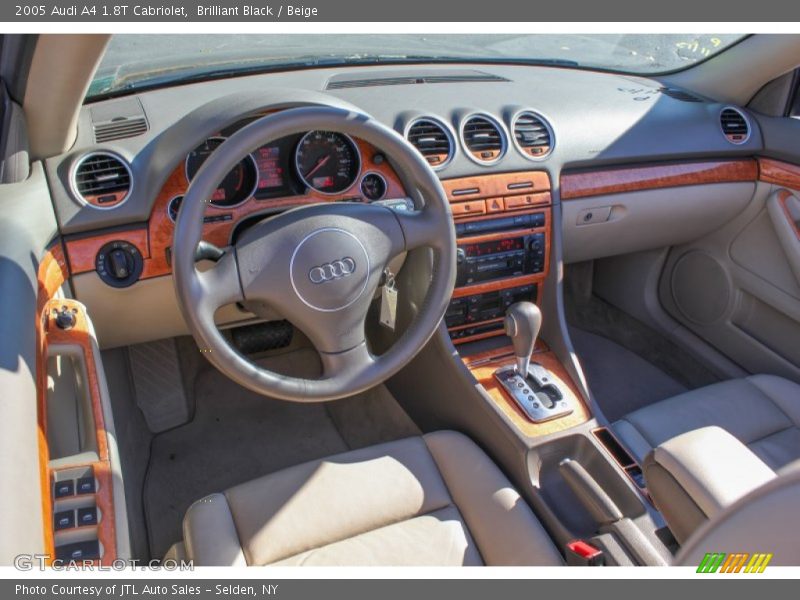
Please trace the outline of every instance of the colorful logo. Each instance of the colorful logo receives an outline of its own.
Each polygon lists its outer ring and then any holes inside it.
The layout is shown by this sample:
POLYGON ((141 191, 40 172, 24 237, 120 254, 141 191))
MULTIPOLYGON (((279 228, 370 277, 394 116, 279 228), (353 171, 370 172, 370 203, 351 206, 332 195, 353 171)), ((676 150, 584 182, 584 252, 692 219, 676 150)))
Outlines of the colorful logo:
POLYGON ((773 557, 773 553, 733 553, 729 554, 723 553, 706 553, 697 569, 696 573, 763 573, 769 563, 773 557))

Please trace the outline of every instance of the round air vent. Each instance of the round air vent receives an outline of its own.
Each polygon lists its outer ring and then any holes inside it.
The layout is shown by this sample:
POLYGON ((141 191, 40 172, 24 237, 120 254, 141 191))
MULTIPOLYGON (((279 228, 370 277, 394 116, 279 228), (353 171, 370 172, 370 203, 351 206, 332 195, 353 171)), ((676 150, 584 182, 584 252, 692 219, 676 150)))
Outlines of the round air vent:
POLYGON ((723 133, 728 141, 733 144, 743 144, 750 138, 750 126, 748 121, 744 114, 737 109, 730 107, 725 107, 720 114, 720 122, 723 133))
POLYGON ((493 164, 500 160, 507 150, 507 141, 503 129, 497 121, 486 115, 473 115, 465 120, 461 127, 461 138, 468 155, 475 161, 481 164, 493 164))
POLYGON ((132 189, 133 183, 130 169, 126 161, 116 154, 108 152, 93 152, 81 158, 74 168, 72 180, 73 192, 81 199, 87 203, 98 208, 111 208, 119 205, 127 199, 132 189))
POLYGON ((430 118, 426 117, 417 119, 411 122, 406 131, 406 137, 411 144, 417 148, 431 166, 435 169, 443 168, 451 161, 454 155, 455 144, 449 129, 438 121, 430 118))
POLYGON ((521 153, 527 158, 537 160, 544 158, 552 151, 554 144, 554 136, 550 125, 539 115, 531 111, 522 111, 516 115, 512 121, 512 128, 515 144, 521 153))

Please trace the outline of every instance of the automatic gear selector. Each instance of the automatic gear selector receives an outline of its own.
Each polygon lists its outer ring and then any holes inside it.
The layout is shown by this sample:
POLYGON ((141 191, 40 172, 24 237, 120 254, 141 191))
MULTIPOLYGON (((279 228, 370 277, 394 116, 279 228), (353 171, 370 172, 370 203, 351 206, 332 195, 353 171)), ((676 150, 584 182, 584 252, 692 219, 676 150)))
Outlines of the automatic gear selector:
POLYGON ((505 319, 505 332, 511 339, 516 360, 515 364, 500 368, 495 373, 496 379, 530 419, 536 423, 552 420, 573 413, 573 408, 551 374, 542 366, 530 361, 541 326, 542 315, 538 306, 529 302, 518 302, 508 308, 505 319))

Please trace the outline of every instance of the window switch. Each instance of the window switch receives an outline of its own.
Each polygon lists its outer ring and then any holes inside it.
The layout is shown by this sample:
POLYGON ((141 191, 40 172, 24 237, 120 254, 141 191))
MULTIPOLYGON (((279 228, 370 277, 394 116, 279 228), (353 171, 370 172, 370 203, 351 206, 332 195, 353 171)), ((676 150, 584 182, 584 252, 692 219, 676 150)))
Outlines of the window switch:
POLYGON ((93 476, 84 477, 77 480, 77 494, 90 494, 95 493, 95 480, 93 476))
POLYGON ((67 510, 54 513, 54 528, 56 531, 75 527, 75 512, 72 510, 67 510))
POLYGON ((59 481, 55 482, 54 487, 54 494, 55 498, 60 498, 74 495, 74 480, 66 480, 64 481, 59 481))
POLYGON ((94 559, 100 559, 100 549, 98 540, 89 541, 66 544, 56 547, 56 559, 63 561, 76 561, 94 559))
POLYGON ((77 526, 85 526, 96 525, 98 521, 97 516, 97 507, 88 507, 86 508, 79 508, 77 511, 77 526))

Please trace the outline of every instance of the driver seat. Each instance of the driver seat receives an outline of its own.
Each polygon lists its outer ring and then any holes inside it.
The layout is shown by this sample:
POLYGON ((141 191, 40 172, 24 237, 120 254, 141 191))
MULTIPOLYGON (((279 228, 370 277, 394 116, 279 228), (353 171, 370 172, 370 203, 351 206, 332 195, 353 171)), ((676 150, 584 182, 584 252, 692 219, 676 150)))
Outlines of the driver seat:
POLYGON ((464 565, 563 565, 563 558, 526 502, 490 458, 471 439, 453 431, 443 431, 360 449, 295 466, 250 481, 199 500, 188 509, 183 525, 185 556, 197 566, 312 565, 388 566, 405 565, 457 566, 464 565))

